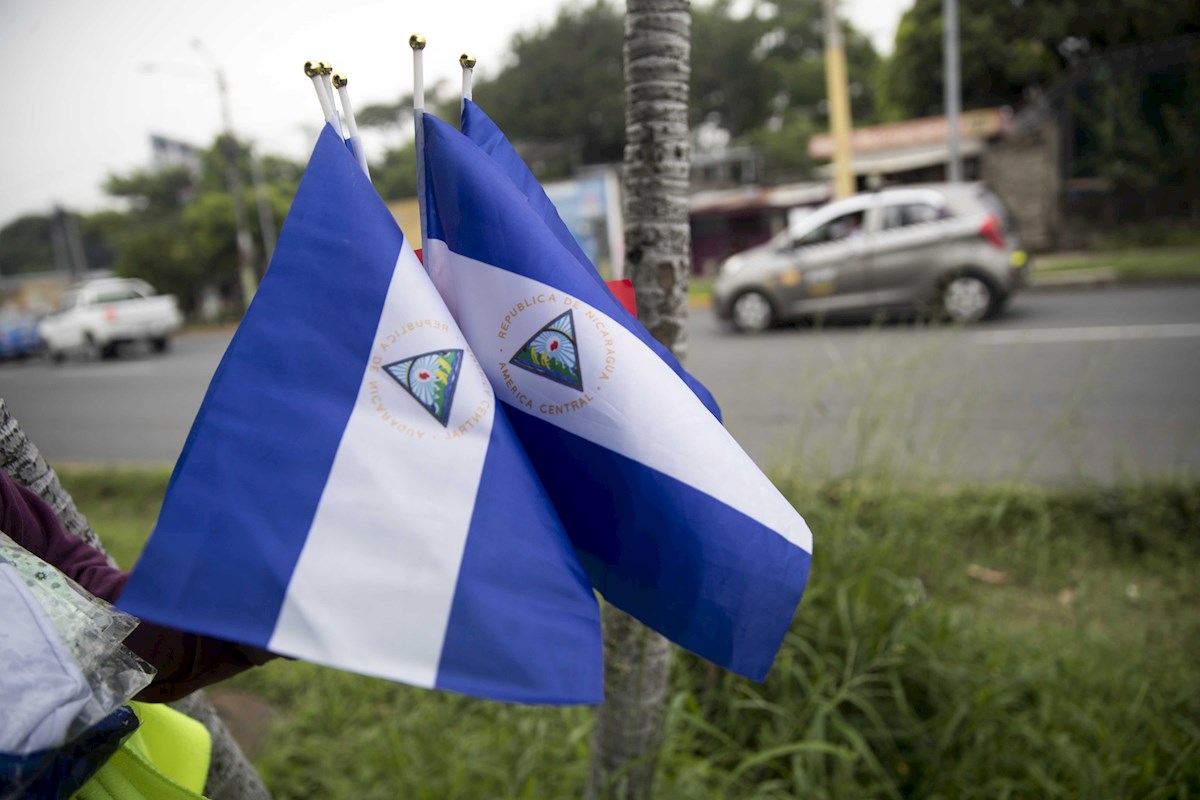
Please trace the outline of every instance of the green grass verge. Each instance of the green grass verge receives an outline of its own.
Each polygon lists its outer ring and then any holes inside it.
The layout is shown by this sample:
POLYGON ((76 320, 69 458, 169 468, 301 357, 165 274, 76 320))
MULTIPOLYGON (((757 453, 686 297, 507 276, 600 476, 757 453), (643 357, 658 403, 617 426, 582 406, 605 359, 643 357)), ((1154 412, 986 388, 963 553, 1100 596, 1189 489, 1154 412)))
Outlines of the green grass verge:
MULTIPOLYGON (((784 486, 815 532, 816 552, 809 589, 767 682, 760 685, 723 672, 683 652, 676 658, 656 798, 1011 797, 1168 798, 1200 795, 1200 510, 1200 486, 1193 482, 1051 491, 1021 487, 967 488, 847 482, 784 486)), ((427 692, 293 662, 276 662, 226 684, 261 696, 281 712, 255 761, 277 798, 558 798, 582 795, 592 717, 587 709, 521 708, 427 692)), ((63 471, 63 481, 114 552, 135 553, 155 516, 166 473, 63 471)))
POLYGON ((1084 270, 1111 270, 1120 282, 1132 282, 1183 279, 1200 279, 1200 243, 1190 246, 1103 251, 1077 256, 1035 258, 1034 264, 1035 274, 1062 274, 1084 270))
POLYGON ((688 283, 688 293, 689 297, 707 297, 711 294, 714 278, 708 277, 690 277, 688 283))

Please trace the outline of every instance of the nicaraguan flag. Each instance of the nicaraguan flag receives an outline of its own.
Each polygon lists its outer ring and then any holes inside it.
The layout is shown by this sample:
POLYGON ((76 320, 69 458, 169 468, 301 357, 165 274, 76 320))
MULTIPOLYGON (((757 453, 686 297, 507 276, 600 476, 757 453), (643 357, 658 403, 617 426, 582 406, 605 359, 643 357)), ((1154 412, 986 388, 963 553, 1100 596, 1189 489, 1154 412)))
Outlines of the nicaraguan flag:
MULTIPOLYGON (((491 157, 526 198, 532 211, 540 217, 556 240, 584 267, 584 271, 602 286, 607 286, 594 266, 580 247, 542 187, 496 124, 472 100, 464 100, 461 121, 462 133, 491 157)), ((622 325, 654 352, 681 378, 718 420, 721 416, 718 404, 706 387, 687 372, 672 352, 651 335, 639 321, 622 305, 615 314, 622 325)))
POLYGON ((331 127, 324 128, 282 232, 270 269, 213 379, 170 482, 156 529, 118 605, 146 619, 361 673, 494 699, 536 703, 594 703, 602 701, 602 657, 597 603, 569 540, 476 359, 389 212, 331 127))
POLYGON ((739 673, 762 680, 768 671, 803 592, 811 556, 811 535, 803 520, 733 440, 689 385, 631 327, 616 300, 551 230, 503 166, 456 130, 426 113, 424 118, 428 229, 424 257, 427 268, 483 366, 562 517, 593 585, 606 599, 683 646, 739 673))

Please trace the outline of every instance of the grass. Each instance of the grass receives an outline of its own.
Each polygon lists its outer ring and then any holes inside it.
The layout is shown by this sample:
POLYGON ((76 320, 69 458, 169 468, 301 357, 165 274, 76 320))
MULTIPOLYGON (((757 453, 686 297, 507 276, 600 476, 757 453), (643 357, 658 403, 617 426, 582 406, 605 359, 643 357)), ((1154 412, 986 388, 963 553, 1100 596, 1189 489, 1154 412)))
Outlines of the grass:
MULTIPOLYGON (((809 589, 767 681, 761 685, 733 676, 683 652, 676 659, 656 796, 661 798, 1018 797, 1200 797, 1200 525, 1200 484, 1182 480, 1112 488, 1036 489, 1014 485, 980 488, 872 480, 781 484, 816 532, 816 554, 809 589)), ((229 686, 259 695, 281 712, 255 762, 277 798, 554 798, 580 796, 586 776, 591 714, 587 709, 522 708, 423 691, 293 662, 275 663, 230 681, 229 686)), ((63 470, 63 481, 122 562, 139 548, 165 486, 166 473, 63 470)))
POLYGON ((1200 278, 1200 243, 1181 246, 1138 249, 1104 250, 1086 254, 1070 254, 1065 256, 1034 258, 1035 275, 1063 274, 1085 270, 1112 270, 1116 279, 1122 282, 1136 282, 1200 278))

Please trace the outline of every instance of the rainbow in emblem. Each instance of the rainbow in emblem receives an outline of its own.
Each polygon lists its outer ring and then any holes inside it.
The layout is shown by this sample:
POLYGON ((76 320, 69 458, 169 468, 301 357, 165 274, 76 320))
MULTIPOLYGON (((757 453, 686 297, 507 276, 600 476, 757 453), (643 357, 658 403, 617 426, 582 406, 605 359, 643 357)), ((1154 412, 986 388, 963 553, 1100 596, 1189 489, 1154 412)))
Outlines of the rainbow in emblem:
POLYGON ((580 391, 583 390, 573 319, 573 312, 569 310, 549 322, 530 338, 510 361, 514 365, 580 391))
POLYGON ((383 369, 393 378, 445 428, 452 404, 464 350, 460 348, 429 352, 399 361, 384 365, 383 369))

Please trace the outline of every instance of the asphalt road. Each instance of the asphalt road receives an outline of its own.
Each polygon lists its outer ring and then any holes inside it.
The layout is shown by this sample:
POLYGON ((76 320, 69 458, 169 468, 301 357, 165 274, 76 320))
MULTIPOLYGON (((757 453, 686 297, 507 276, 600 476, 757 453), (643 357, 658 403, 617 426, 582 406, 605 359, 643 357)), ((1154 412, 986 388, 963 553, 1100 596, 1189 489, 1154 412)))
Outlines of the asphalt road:
MULTIPOLYGON (((689 369, 710 387, 723 407, 727 427, 763 468, 812 478, 879 471, 974 480, 1025 480, 1037 482, 1109 481, 1200 471, 1200 286, 1030 292, 1017 296, 1002 320, 962 329, 895 324, 788 328, 749 338, 727 332, 707 310, 694 311, 689 329, 689 369)), ((0 365, 0 398, 52 462, 173 463, 230 336, 227 331, 180 335, 166 357, 135 352, 116 362, 80 362, 57 366, 39 361, 0 365)))

